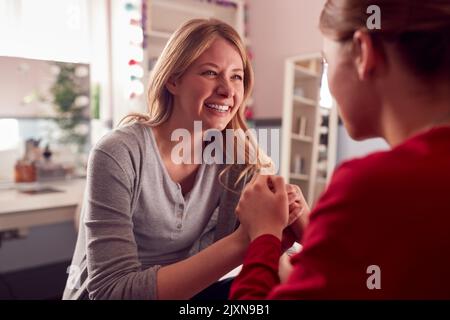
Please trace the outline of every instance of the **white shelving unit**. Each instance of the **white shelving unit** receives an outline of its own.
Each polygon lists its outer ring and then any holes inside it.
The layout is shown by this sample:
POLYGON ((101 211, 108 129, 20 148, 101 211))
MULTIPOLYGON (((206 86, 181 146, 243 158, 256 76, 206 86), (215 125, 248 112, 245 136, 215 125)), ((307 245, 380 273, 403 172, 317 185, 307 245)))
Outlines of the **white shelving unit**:
POLYGON ((284 101, 282 132, 282 141, 281 174, 289 183, 296 184, 300 187, 309 205, 312 206, 325 188, 334 167, 336 155, 337 115, 335 104, 332 100, 329 106, 321 106, 321 95, 326 93, 323 87, 321 91, 323 66, 320 54, 313 54, 294 57, 287 59, 285 64, 284 101))
POLYGON ((173 32, 182 24, 190 19, 199 18, 216 18, 226 22, 231 25, 236 29, 243 39, 245 39, 244 30, 244 0, 230 0, 230 5, 226 6, 204 1, 196 0, 152 0, 148 2, 147 13, 147 41, 146 58, 148 62, 147 71, 150 72, 153 66, 173 32))

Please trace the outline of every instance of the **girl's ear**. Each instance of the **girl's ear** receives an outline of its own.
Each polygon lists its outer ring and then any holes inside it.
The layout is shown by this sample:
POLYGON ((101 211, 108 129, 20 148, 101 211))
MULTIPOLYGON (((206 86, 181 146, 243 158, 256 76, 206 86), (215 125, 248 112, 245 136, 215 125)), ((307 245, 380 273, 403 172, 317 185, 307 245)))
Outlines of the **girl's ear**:
POLYGON ((373 72, 376 68, 379 61, 377 61, 377 55, 373 40, 368 33, 360 30, 355 32, 353 39, 353 43, 354 61, 358 76, 361 81, 366 80, 373 72))
POLYGON ((168 91, 173 95, 177 95, 178 91, 178 80, 174 78, 176 77, 170 76, 168 81, 167 81, 166 85, 165 85, 168 91))

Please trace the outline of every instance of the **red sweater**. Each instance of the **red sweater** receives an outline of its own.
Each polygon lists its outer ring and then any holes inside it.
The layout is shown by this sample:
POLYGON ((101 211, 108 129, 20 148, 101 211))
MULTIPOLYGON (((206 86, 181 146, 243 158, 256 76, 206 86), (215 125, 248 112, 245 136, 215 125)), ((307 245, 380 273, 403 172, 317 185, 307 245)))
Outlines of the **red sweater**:
POLYGON ((281 253, 280 242, 276 237, 269 235, 260 236, 250 244, 241 272, 232 285, 230 299, 443 299, 450 299, 450 127, 439 127, 417 135, 389 151, 375 153, 364 158, 346 162, 336 170, 327 189, 310 215, 310 222, 302 239, 303 247, 302 251, 290 259, 295 268, 285 284, 279 284, 278 271, 278 259, 281 253), (378 284, 381 288, 369 289, 368 284, 378 284), (368 267, 374 265, 380 268, 378 272, 368 267))

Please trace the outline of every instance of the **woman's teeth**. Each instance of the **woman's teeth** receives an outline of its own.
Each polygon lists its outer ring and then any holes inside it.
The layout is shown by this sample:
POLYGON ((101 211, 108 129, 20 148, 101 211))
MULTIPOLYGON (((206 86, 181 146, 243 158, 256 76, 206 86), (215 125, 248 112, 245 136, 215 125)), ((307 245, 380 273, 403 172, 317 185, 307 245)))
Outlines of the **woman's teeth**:
POLYGON ((223 113, 228 112, 228 111, 230 107, 231 106, 225 105, 209 104, 205 104, 206 106, 207 107, 223 113))

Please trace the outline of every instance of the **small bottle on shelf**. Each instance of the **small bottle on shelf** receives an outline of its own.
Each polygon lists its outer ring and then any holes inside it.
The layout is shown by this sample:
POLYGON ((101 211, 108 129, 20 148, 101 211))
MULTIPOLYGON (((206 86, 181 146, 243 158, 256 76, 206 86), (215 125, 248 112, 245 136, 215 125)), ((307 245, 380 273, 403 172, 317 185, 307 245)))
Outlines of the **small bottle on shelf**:
POLYGON ((296 154, 294 157, 292 172, 296 174, 303 174, 304 172, 304 158, 300 156, 302 155, 296 154))
POLYGON ((304 137, 308 136, 306 134, 307 121, 306 117, 302 117, 304 116, 300 117, 299 134, 300 136, 304 137))

